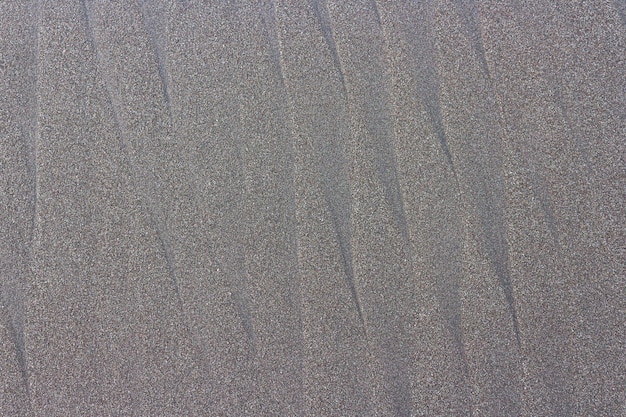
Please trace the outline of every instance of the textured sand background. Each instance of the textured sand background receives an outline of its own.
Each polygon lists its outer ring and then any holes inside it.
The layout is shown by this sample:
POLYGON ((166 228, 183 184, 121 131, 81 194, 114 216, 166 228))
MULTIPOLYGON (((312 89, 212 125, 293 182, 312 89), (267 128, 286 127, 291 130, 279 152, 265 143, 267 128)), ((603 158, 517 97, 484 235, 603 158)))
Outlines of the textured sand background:
POLYGON ((219 416, 626 416, 626 2, 622 0, 262 1, 43 1, 1 1, 0 7, 0 416, 219 416))

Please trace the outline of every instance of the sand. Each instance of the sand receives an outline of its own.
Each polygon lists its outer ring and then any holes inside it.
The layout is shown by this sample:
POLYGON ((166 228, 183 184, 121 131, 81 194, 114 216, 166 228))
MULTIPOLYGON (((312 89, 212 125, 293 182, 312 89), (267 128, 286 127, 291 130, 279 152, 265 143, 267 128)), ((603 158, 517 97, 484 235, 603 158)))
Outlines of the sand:
POLYGON ((564 2, 542 1, 286 1, 214 2, 143 0, 111 4, 86 0, 1 2, 0 11, 0 416, 39 416, 622 416, 626 416, 626 9, 623 1, 564 2))

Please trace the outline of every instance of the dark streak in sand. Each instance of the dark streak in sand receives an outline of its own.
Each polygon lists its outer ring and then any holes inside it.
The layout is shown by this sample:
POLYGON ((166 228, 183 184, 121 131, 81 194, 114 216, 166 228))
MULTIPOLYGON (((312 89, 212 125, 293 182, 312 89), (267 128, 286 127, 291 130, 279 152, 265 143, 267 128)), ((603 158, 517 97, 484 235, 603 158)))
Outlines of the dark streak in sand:
MULTIPOLYGON (((173 287, 179 307, 184 314, 185 309, 183 297, 177 277, 173 252, 166 235, 163 225, 157 220, 154 208, 145 194, 137 183, 137 169, 130 154, 130 145, 125 138, 125 130, 119 114, 120 105, 115 97, 108 80, 106 69, 103 68, 104 85, 109 105, 122 146, 131 176, 133 186, 137 191, 155 229, 165 259, 169 277, 173 287)), ((98 45, 96 37, 93 31, 91 13, 87 5, 86 0, 81 0, 83 16, 91 44, 99 66, 102 66, 102 60, 98 51, 98 45)), ((186 323, 187 330, 190 330, 190 326, 186 323)))
POLYGON ((171 121, 173 117, 169 81, 169 77, 165 54, 159 44, 157 37, 157 29, 153 20, 149 15, 146 3, 146 0, 140 0, 140 7, 143 21, 145 27, 148 32, 150 39, 156 58, 157 67, 162 89, 163 96, 169 116, 171 121))
POLYGON ((325 0, 310 0, 313 11, 318 21, 322 35, 331 54, 335 68, 338 72, 344 96, 348 95, 347 94, 345 78, 341 63, 334 38, 327 6, 325 0))

